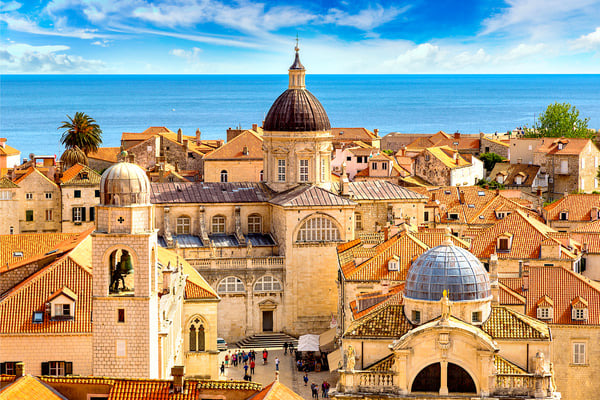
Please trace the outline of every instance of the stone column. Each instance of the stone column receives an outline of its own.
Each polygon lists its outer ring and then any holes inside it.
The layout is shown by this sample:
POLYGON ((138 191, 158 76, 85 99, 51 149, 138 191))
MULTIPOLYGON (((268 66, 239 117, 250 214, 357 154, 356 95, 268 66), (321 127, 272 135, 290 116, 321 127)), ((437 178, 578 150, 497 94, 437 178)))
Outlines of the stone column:
POLYGON ((440 372, 440 389, 439 394, 442 395, 448 395, 447 376, 447 371, 448 363, 445 359, 440 362, 441 371, 440 372))

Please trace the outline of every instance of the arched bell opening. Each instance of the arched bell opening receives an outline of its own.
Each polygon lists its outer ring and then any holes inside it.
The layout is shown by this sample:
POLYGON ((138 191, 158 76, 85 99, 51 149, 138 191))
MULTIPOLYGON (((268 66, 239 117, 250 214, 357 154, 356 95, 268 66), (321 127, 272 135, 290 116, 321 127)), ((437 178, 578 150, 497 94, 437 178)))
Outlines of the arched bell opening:
POLYGON ((112 252, 109 257, 109 264, 108 266, 111 279, 110 280, 109 292, 111 295, 126 294, 133 294, 134 290, 134 268, 132 255, 125 249, 117 249, 112 252))

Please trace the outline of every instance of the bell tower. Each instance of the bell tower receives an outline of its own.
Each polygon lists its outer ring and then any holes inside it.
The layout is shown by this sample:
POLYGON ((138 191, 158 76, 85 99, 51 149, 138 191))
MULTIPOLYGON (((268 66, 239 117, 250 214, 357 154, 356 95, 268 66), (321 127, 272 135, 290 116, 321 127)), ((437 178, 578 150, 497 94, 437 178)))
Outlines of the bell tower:
POLYGON ((92 233, 93 287, 93 375, 138 378, 157 378, 159 369, 158 350, 158 296, 156 259, 157 233, 154 227, 154 210, 150 200, 150 183, 144 171, 133 163, 121 162, 107 169, 102 176, 100 186, 100 204, 96 206, 96 230, 92 233))

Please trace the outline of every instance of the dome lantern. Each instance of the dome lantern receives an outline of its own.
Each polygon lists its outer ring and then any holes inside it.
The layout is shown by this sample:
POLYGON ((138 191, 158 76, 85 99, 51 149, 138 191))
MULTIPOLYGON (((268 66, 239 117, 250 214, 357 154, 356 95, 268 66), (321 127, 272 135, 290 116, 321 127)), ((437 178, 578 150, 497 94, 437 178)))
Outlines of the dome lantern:
POLYGON ((144 170, 137 165, 127 162, 119 162, 106 170, 102 175, 100 186, 100 204, 105 206, 109 205, 116 206, 150 205, 150 182, 144 170))

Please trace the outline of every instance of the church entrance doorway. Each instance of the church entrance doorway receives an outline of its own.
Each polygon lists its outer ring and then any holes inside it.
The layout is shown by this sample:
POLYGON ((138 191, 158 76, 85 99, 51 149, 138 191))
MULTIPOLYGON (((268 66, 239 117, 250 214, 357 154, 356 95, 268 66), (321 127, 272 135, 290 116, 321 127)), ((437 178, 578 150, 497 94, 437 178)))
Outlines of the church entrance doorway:
POLYGON ((456 364, 447 362, 435 363, 428 366, 421 370, 412 383, 411 392, 422 392, 437 393, 446 395, 449 393, 476 393, 477 389, 474 380, 466 370, 456 364), (442 382, 444 382, 444 386, 442 388, 442 382))
POLYGON ((262 311, 262 328, 263 332, 273 332, 273 311, 262 311))

